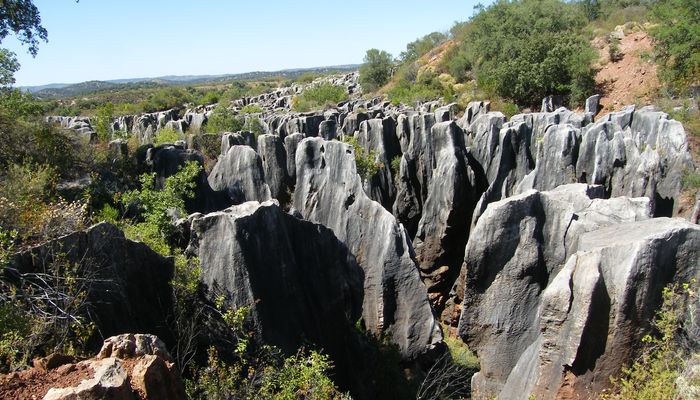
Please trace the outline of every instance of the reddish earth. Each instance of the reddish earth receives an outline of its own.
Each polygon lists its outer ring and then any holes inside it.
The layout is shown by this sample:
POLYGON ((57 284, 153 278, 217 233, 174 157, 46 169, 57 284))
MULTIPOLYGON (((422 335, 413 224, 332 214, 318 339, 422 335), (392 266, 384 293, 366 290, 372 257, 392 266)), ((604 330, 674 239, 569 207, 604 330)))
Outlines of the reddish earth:
POLYGON ((23 371, 0 376, 0 399, 42 399, 51 388, 60 388, 71 387, 79 385, 82 380, 92 378, 94 372, 91 367, 84 363, 68 364, 49 371, 42 370, 35 368, 23 371))
POLYGON ((623 106, 631 104, 651 104, 660 86, 657 74, 657 66, 649 56, 645 59, 644 55, 653 55, 653 43, 646 32, 637 32, 626 35, 620 42, 620 49, 623 55, 622 60, 615 62, 609 62, 608 52, 609 46, 601 39, 595 40, 593 44, 599 49, 601 60, 601 66, 596 78, 596 83, 602 87, 604 91, 601 100, 601 108, 603 113, 620 110, 623 106))

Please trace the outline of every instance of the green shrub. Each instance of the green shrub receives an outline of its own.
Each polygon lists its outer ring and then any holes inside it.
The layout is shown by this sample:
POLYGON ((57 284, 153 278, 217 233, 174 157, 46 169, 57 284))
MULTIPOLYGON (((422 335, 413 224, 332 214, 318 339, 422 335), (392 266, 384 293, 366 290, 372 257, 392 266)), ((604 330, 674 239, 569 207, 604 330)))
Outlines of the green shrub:
POLYGON ((376 161, 377 155, 375 151, 371 151, 367 152, 362 146, 360 146, 356 138, 348 136, 343 140, 352 146, 354 150, 356 169, 358 174, 364 182, 373 177, 379 170, 382 166, 382 164, 376 161))
POLYGON ((499 1, 479 11, 463 29, 463 38, 459 41, 458 48, 450 52, 443 64, 457 76, 468 77, 469 71, 453 71, 458 68, 471 68, 481 88, 522 105, 535 106, 547 95, 567 95, 572 104, 579 104, 593 91, 594 73, 591 67, 595 54, 582 30, 587 22, 578 5, 557 0, 517 0, 513 1, 499 1))
POLYGON ((403 63, 411 62, 416 60, 440 44, 446 41, 448 38, 446 34, 439 32, 433 32, 408 44, 405 51, 401 53, 399 57, 403 63))
POLYGON ((381 51, 376 49, 371 49, 366 52, 364 59, 364 63, 359 70, 359 82, 365 92, 369 93, 378 89, 387 83, 391 76, 393 65, 393 59, 391 55, 385 51, 381 51))
MULTIPOLYGON (((126 236, 131 239, 142 241, 161 254, 171 254, 171 249, 168 243, 174 231, 168 211, 174 210, 185 216, 185 200, 193 197, 196 186, 196 178, 202 170, 197 162, 188 162, 179 172, 167 178, 162 190, 157 190, 155 186, 155 174, 145 174, 140 177, 141 188, 124 193, 119 200, 125 208, 132 207, 137 207, 142 214, 143 222, 128 224, 123 227, 126 236)), ((108 215, 113 214, 108 210, 102 211, 108 215)))
POLYGON ((174 144, 176 141, 181 140, 181 134, 173 129, 171 128, 163 128, 158 131, 153 140, 154 142, 153 144, 156 146, 164 144, 174 144))
POLYGON ((657 59, 662 67, 660 76, 670 85, 680 91, 684 91, 690 85, 700 84, 700 5, 697 1, 679 0, 658 0, 652 8, 652 15, 657 25, 651 32, 656 42, 657 59))
POLYGON ((697 284, 694 280, 691 284, 685 284, 681 287, 677 284, 672 284, 663 290, 663 304, 657 313, 653 325, 656 332, 641 338, 645 347, 640 357, 628 368, 624 368, 620 378, 612 380, 615 386, 613 394, 603 397, 612 400, 640 400, 673 399, 679 398, 677 379, 684 369, 686 362, 699 355, 692 354, 692 350, 681 345, 681 338, 679 334, 683 330, 685 321, 692 321, 697 294, 696 290, 697 284))
POLYGON ((242 130, 245 123, 243 119, 238 117, 229 109, 223 105, 219 105, 214 110, 208 119, 205 129, 206 133, 238 132, 242 130))
POLYGON ((341 86, 336 86, 329 83, 326 83, 314 86, 305 89, 300 95, 294 97, 292 100, 292 110, 299 112, 305 112, 326 107, 334 107, 339 103, 344 101, 349 98, 345 88, 341 86))
POLYGON ((256 104, 251 104, 244 106, 241 110, 242 115, 243 114, 253 114, 260 113, 264 112, 264 110, 260 105, 256 104))
POLYGON ((617 62, 623 59, 623 55, 620 49, 620 40, 616 37, 609 37, 609 43, 608 54, 610 62, 617 62))
POLYGON ((412 83, 407 80, 400 79, 396 82, 395 86, 388 91, 388 96, 391 102, 396 105, 401 104, 412 104, 416 102, 423 102, 443 98, 445 102, 450 102, 454 100, 454 94, 451 85, 444 85, 438 78, 436 74, 429 70, 422 73, 418 78, 416 83, 412 83))
POLYGON ((112 131, 112 126, 114 115, 114 105, 110 102, 98 107, 96 111, 95 119, 95 128, 98 138, 102 141, 107 141, 111 139, 112 131))

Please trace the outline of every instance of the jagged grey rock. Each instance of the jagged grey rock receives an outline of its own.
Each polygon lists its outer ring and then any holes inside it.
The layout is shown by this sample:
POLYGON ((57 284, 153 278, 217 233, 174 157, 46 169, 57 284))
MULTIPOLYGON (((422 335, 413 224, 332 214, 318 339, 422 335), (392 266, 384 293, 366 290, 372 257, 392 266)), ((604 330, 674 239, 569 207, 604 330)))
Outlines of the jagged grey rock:
POLYGON ((362 122, 356 136, 359 145, 365 150, 368 157, 373 154, 375 155, 375 161, 379 166, 378 171, 364 182, 365 190, 369 197, 383 205, 387 210, 391 210, 396 194, 394 178, 391 168, 391 163, 394 158, 401 155, 400 144, 395 133, 395 124, 391 118, 386 118, 382 119, 372 119, 362 122))
POLYGON ((423 210, 414 241, 415 252, 423 280, 427 286, 433 305, 439 310, 444 306, 451 288, 459 274, 469 233, 469 222, 478 196, 473 185, 475 177, 468 162, 461 129, 453 122, 443 122, 432 126, 430 133, 430 144, 421 153, 421 163, 429 168, 431 172, 423 179, 428 194, 423 204, 423 210))
POLYGON ((284 145, 286 153, 287 166, 287 170, 288 176, 290 180, 290 184, 294 185, 296 178, 296 166, 295 161, 296 153, 298 145, 304 138, 302 134, 297 133, 288 136, 284 138, 284 145))
POLYGON ((271 196, 283 202, 287 201, 288 178, 287 167, 287 156, 282 139, 278 136, 269 134, 258 136, 258 152, 261 158, 264 172, 265 180, 270 189, 271 196))
POLYGON ((595 115, 600 111, 600 102, 601 96, 600 94, 596 94, 586 99, 585 104, 585 112, 588 113, 595 115))
POLYGON ((226 132, 222 134, 221 139, 221 155, 225 155, 231 147, 238 145, 247 145, 253 149, 257 148, 255 136, 252 132, 247 131, 235 132, 237 133, 226 132))
POLYGON ((423 154, 430 151, 432 144, 430 133, 435 121, 434 114, 415 114, 409 119, 410 139, 407 150, 403 153, 399 170, 399 185, 395 202, 393 208, 393 212, 401 223, 405 225, 411 238, 415 236, 422 213, 423 205, 428 195, 428 181, 432 176, 432 165, 428 164, 429 158, 423 154))
POLYGON ((174 269, 172 260, 161 256, 144 244, 127 240, 121 230, 105 222, 29 249, 15 255, 4 272, 6 278, 12 281, 19 278, 17 274, 44 273, 51 270, 53 261, 59 257, 65 261, 82 267, 87 279, 91 279, 87 292, 86 301, 91 307, 91 318, 101 335, 111 336, 129 332, 140 332, 154 334, 161 338, 167 343, 172 343, 172 332, 169 326, 169 319, 173 316, 172 303, 172 289, 169 283, 173 277, 174 269))
POLYGON ((352 386, 353 377, 358 375, 353 366, 361 355, 355 323, 362 314, 364 272, 346 246, 338 240, 331 230, 321 225, 299 219, 286 213, 273 201, 261 203, 249 202, 222 211, 195 218, 192 223, 192 236, 187 252, 197 255, 201 262, 201 278, 213 297, 223 294, 229 305, 235 308, 250 307, 256 335, 266 343, 277 346, 287 354, 294 354, 301 346, 310 344, 321 347, 334 361, 336 374, 346 380, 345 386, 352 386))
POLYGON ((293 206, 306 218, 329 227, 357 258, 365 273, 364 282, 363 321, 368 330, 376 334, 385 333, 398 346, 401 354, 405 359, 414 359, 433 349, 442 339, 442 335, 429 303, 425 286, 421 282, 417 266, 412 258, 412 247, 404 229, 389 212, 366 196, 356 170, 352 146, 336 141, 326 141, 316 138, 307 138, 300 143, 296 156, 297 180, 293 206))
POLYGON ((544 190, 550 190, 562 185, 577 182, 576 171, 576 164, 579 146, 581 141, 580 136, 580 131, 569 125, 552 125, 547 128, 541 141, 537 142, 537 153, 534 170, 524 177, 515 191, 521 193, 531 189, 544 190))
POLYGON ((668 119, 668 115, 648 107, 636 111, 633 106, 616 113, 610 113, 584 130, 576 167, 576 171, 579 181, 604 185, 610 196, 648 197, 652 202, 654 214, 658 216, 671 216, 677 214, 682 186, 683 174, 694 168, 688 148, 687 136, 680 122, 668 119))
POLYGON ((622 223, 649 220, 651 211, 648 199, 617 198, 604 200, 602 187, 575 184, 562 186, 552 191, 545 192, 531 191, 490 204, 475 226, 465 250, 465 259, 457 289, 456 304, 461 304, 461 316, 459 320, 459 334, 479 356, 483 368, 472 380, 473 393, 479 398, 497 395, 516 366, 518 358, 535 342, 540 331, 537 319, 542 292, 562 269, 569 256, 582 248, 580 242, 586 233, 622 223))
POLYGON ((271 199, 270 189, 265 180, 265 176, 261 157, 249 145, 234 145, 223 155, 218 160, 208 177, 208 183, 214 191, 224 191, 234 204, 239 204, 249 201, 265 201, 271 199))
POLYGON ((619 375, 623 366, 633 359, 637 345, 650 329, 650 324, 661 302, 661 290, 670 282, 687 282, 700 276, 700 227, 679 219, 657 218, 642 221, 619 224, 586 233, 580 237, 578 251, 570 257, 566 264, 543 293, 538 312, 539 336, 521 356, 500 393, 501 398, 514 398, 528 392, 539 399, 557 399, 563 392, 583 394, 599 393, 609 385, 608 377, 619 375))

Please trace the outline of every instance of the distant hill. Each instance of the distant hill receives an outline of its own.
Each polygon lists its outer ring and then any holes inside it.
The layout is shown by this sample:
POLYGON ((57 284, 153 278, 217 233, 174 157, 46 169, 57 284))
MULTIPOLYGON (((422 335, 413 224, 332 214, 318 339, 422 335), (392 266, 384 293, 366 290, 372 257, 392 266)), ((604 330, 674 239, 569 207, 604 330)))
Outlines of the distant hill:
POLYGON ((73 84, 54 83, 45 85, 20 87, 20 89, 27 91, 42 99, 56 99, 108 91, 129 89, 150 88, 164 86, 170 86, 212 83, 224 83, 228 81, 265 79, 275 77, 280 77, 292 79, 306 73, 350 72, 358 69, 360 65, 354 64, 346 65, 306 68, 290 69, 275 71, 258 71, 234 74, 212 75, 204 75, 166 76, 151 78, 118 79, 105 81, 90 81, 73 84))

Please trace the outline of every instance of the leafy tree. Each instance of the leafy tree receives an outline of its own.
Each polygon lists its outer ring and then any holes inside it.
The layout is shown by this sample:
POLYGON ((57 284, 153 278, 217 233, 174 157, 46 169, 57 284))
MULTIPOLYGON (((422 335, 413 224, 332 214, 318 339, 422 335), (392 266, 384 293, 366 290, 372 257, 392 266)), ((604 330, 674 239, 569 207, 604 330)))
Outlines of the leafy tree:
POLYGON ((652 9, 652 16, 660 24, 652 30, 658 54, 657 58, 662 66, 662 78, 677 89, 682 89, 688 86, 700 83, 700 2, 685 0, 659 0, 652 9))
POLYGON ((400 54, 400 58, 402 62, 411 62, 416 60, 447 39, 447 35, 439 32, 433 32, 418 39, 408 44, 405 51, 400 54))
MULTIPOLYGON (((536 105, 543 97, 553 94, 568 95, 572 103, 581 103, 592 90, 594 72, 591 67, 595 55, 588 41, 580 32, 588 21, 577 4, 553 0, 500 0, 476 14, 463 30, 463 36, 458 49, 451 54, 453 58, 458 57, 458 61, 447 60, 450 70, 460 68, 471 68, 481 88, 524 105, 536 105)), ((463 71, 460 75, 467 76, 467 71, 463 71)))
POLYGON ((109 139, 112 133, 112 124, 114 116, 114 107, 113 103, 109 102, 103 105, 98 107, 95 118, 96 120, 96 131, 99 139, 104 141, 109 139))
POLYGON ((214 110, 207 120, 206 128, 206 132, 210 133, 233 132, 239 131, 243 129, 244 123, 243 119, 239 118, 229 109, 223 105, 219 105, 214 110))
POLYGON ((0 9, 0 41, 4 40, 11 32, 15 33, 20 42, 28 46, 29 53, 36 57, 38 50, 39 40, 47 41, 48 34, 45 28, 41 24, 41 20, 38 9, 31 0, 4 0, 0 9))
POLYGON ((360 73, 359 80, 360 84, 364 90, 369 92, 374 91, 386 84, 390 78, 393 66, 393 59, 391 55, 385 51, 381 51, 377 49, 371 49, 366 52, 364 60, 364 64, 360 67, 359 72, 360 73))
POLYGON ((14 74, 19 68, 21 66, 18 62, 14 53, 6 49, 0 48, 0 88, 10 86, 15 83, 14 74))

